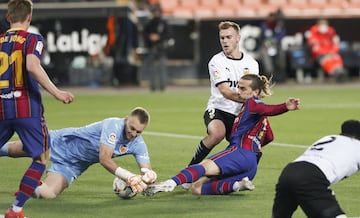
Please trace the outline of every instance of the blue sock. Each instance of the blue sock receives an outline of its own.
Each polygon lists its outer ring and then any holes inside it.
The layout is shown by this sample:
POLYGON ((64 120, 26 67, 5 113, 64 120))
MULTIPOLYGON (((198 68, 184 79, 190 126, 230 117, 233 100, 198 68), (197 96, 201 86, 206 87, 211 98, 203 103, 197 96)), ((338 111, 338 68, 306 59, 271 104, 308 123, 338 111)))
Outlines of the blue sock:
POLYGON ((28 169, 25 173, 21 181, 18 196, 17 194, 16 199, 13 204, 14 205, 19 207, 23 207, 25 203, 31 196, 34 193, 35 189, 39 184, 41 178, 45 169, 46 165, 33 161, 29 168, 28 169))
POLYGON ((209 182, 203 184, 202 187, 201 191, 201 195, 218 195, 218 194, 222 195, 227 194, 233 192, 233 187, 234 181, 227 180, 223 179, 224 180, 213 180, 209 182))
POLYGON ((179 173, 175 176, 171 178, 171 179, 175 181, 177 185, 180 185, 184 183, 191 183, 196 181, 200 178, 205 175, 205 169, 202 165, 198 164, 194 164, 196 165, 192 165, 184 169, 179 173))

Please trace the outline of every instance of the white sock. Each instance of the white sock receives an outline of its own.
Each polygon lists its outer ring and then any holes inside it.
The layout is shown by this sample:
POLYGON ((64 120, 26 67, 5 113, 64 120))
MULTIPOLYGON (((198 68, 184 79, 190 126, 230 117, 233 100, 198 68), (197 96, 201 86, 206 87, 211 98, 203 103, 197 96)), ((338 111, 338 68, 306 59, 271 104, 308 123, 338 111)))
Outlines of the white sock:
POLYGON ((8 156, 8 146, 9 142, 7 142, 7 143, 3 145, 0 149, 0 156, 8 156))
POLYGON ((22 209, 22 207, 17 206, 13 204, 12 206, 12 210, 16 212, 20 212, 22 209))
POLYGON ((36 187, 34 192, 33 194, 38 200, 40 196, 40 189, 42 185, 36 187))

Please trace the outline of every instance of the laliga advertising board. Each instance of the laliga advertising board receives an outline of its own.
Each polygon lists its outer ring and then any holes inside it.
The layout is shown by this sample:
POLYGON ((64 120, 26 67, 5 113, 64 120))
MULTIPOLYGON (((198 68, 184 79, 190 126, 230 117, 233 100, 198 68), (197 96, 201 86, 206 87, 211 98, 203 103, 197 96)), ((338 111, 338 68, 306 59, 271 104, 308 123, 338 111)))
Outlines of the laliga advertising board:
POLYGON ((87 85, 91 83, 91 81, 97 81, 98 83, 105 84, 110 81, 111 70, 109 70, 104 73, 102 68, 99 70, 93 67, 93 71, 89 70, 90 64, 88 57, 100 57, 107 40, 107 17, 97 17, 93 18, 58 18, 43 20, 34 20, 31 27, 32 31, 38 32, 44 37, 45 43, 44 53, 42 61, 43 66, 50 72, 50 78, 58 83, 74 85, 87 85), (75 61, 80 59, 80 61, 75 61))
POLYGON ((106 26, 107 18, 83 18, 71 19, 62 18, 58 19, 38 20, 32 22, 32 26, 38 29, 38 30, 44 37, 46 42, 46 46, 45 50, 51 54, 56 53, 65 53, 70 55, 83 54, 96 55, 99 51, 99 49, 102 49, 106 43, 107 39, 107 31, 106 26))

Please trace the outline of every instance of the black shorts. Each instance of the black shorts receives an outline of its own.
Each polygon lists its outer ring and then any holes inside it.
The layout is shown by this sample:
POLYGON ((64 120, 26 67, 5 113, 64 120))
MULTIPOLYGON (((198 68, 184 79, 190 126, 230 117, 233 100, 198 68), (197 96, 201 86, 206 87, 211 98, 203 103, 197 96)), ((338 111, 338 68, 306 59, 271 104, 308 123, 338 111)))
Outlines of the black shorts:
POLYGON ((299 205, 300 206, 308 218, 326 218, 335 217, 344 213, 340 207, 331 189, 329 189, 329 182, 321 170, 316 166, 307 162, 294 162, 287 165, 283 170, 276 186, 276 191, 273 208, 273 218, 290 218, 299 205))
POLYGON ((227 112, 221 111, 223 110, 213 109, 209 109, 204 112, 204 122, 207 127, 212 120, 216 119, 220 120, 224 123, 226 130, 226 140, 229 141, 230 141, 232 128, 236 116, 227 112))

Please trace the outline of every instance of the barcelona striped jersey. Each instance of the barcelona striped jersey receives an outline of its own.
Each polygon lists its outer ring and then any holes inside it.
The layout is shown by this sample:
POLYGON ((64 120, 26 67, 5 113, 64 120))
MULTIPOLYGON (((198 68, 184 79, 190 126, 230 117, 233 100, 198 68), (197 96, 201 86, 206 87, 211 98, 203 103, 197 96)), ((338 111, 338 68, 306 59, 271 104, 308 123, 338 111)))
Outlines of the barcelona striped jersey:
POLYGON ((261 148, 272 141, 273 141, 274 136, 267 116, 273 116, 278 115, 284 113, 288 111, 285 103, 276 105, 268 105, 256 97, 254 97, 247 100, 243 105, 239 114, 235 119, 232 130, 230 145, 228 146, 235 146, 257 153, 261 153, 261 148))
POLYGON ((40 58, 43 50, 43 38, 41 35, 28 32, 22 29, 14 28, 0 35, 0 120, 4 120, 20 118, 39 117, 43 117, 43 107, 38 83, 26 68, 26 55, 33 54, 40 58))

